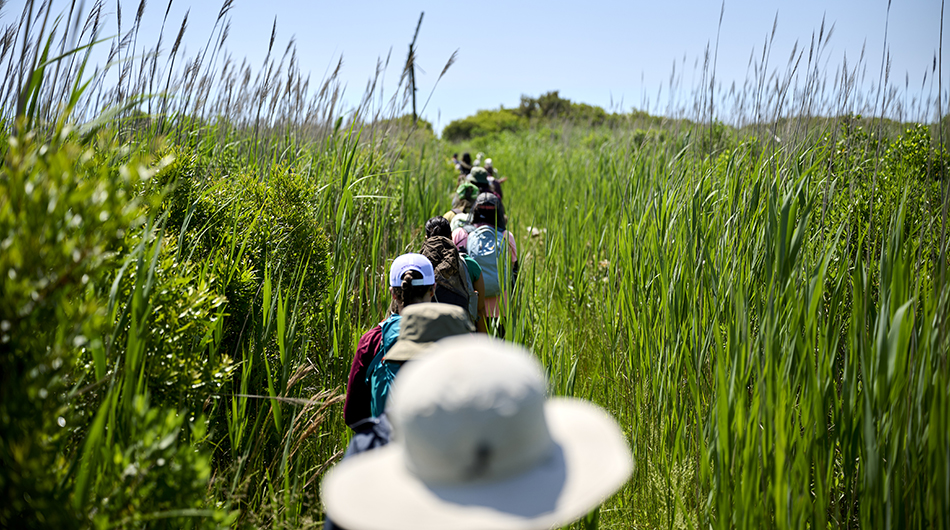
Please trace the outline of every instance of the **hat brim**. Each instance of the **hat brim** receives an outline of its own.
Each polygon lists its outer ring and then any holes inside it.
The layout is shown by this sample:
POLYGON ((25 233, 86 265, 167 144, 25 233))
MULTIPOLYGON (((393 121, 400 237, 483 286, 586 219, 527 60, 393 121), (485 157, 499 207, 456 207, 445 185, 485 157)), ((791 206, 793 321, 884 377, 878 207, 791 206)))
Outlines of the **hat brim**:
POLYGON ((545 404, 545 415, 556 449, 543 463, 525 472, 501 481, 458 486, 427 485, 407 469, 402 446, 399 441, 343 461, 328 473, 322 484, 322 496, 328 514, 338 525, 353 530, 447 529, 452 530, 525 530, 558 527, 580 518, 602 502, 626 481, 633 468, 632 455, 618 425, 597 406, 582 400, 555 398, 545 404))
POLYGON ((466 181, 473 184, 479 184, 486 185, 490 183, 486 175, 483 179, 479 179, 475 177, 471 174, 466 177, 466 181))
POLYGON ((425 342, 421 343, 408 340, 397 340, 385 355, 383 360, 392 361, 405 361, 421 357, 424 353, 435 342, 425 342))

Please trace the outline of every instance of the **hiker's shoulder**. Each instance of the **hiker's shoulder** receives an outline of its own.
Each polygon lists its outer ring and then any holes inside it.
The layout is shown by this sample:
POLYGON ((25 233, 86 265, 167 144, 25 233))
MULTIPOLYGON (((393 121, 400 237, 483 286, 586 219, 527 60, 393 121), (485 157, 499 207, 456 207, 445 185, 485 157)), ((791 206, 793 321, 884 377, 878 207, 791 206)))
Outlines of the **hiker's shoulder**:
POLYGON ((382 331, 381 325, 377 324, 367 331, 360 337, 358 345, 368 344, 375 341, 378 341, 382 331))
POLYGON ((462 257, 467 267, 471 270, 479 271, 480 273, 481 268, 477 261, 471 256, 467 254, 461 254, 462 257))

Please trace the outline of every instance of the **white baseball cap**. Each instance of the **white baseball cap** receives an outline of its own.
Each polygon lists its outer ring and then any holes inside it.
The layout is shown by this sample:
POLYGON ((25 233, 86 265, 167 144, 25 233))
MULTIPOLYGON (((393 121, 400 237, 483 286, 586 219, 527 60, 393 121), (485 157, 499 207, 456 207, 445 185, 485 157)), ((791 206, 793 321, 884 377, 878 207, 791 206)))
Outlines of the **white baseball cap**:
POLYGON ((394 442, 343 461, 328 472, 320 488, 327 513, 338 525, 353 530, 447 529, 451 530, 542 529, 562 526, 582 517, 621 487, 634 467, 631 452, 618 424, 601 408, 585 400, 562 398, 545 399, 545 378, 537 360, 520 347, 488 337, 451 337, 433 344, 431 354, 405 365, 394 382, 387 409, 395 434, 394 442))
POLYGON ((435 279, 434 270, 431 262, 424 255, 416 253, 407 253, 399 256, 394 260, 390 268, 390 287, 401 287, 402 283, 401 279, 404 273, 409 270, 414 270, 419 271, 422 275, 422 279, 416 279, 412 280, 412 285, 435 285, 435 279))

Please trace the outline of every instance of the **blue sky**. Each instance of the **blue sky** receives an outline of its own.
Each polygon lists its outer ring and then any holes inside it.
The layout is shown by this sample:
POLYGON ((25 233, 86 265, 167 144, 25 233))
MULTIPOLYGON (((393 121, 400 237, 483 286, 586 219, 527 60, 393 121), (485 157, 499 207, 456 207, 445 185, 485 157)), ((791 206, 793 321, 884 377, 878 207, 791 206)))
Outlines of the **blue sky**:
MULTIPOLYGON (((634 107, 663 112, 674 62, 682 77, 679 98, 698 84, 705 48, 716 43, 721 1, 677 0, 645 2, 588 0, 583 2, 453 1, 235 1, 231 14, 231 31, 227 47, 235 58, 247 57, 253 64, 262 64, 275 17, 278 29, 275 47, 282 51, 291 37, 295 38, 303 69, 319 80, 343 56, 342 73, 350 99, 356 100, 374 71, 378 59, 393 51, 385 86, 394 88, 420 11, 426 12, 417 43, 420 106, 427 98, 448 57, 457 49, 458 59, 438 85, 423 115, 439 129, 450 121, 484 109, 516 106, 522 93, 533 96, 555 89, 569 99, 624 111, 634 107)), ((822 61, 831 78, 846 56, 853 65, 865 47, 866 82, 878 82, 884 42, 888 0, 756 0, 726 0, 724 9, 715 76, 727 87, 734 80, 740 85, 749 75, 750 54, 758 58, 778 16, 771 63, 783 69, 796 42, 805 48, 824 21, 835 29, 822 61)), ((939 0, 898 0, 891 5, 887 35, 892 79, 905 101, 920 95, 923 76, 929 74, 924 96, 937 97, 930 72, 939 45, 940 7, 939 0)), ((191 9, 184 44, 192 54, 206 42, 222 2, 218 1, 173 0, 166 32, 174 34, 186 10, 191 9)), ((149 43, 148 30, 156 33, 167 5, 166 0, 149 0, 144 17, 148 24, 139 41, 149 43)), ((3 11, 4 26, 20 16, 25 0, 9 1, 3 11)), ((124 24, 130 24, 139 0, 121 0, 124 24)), ((54 13, 69 8, 69 0, 54 0, 54 13)), ((115 18, 116 2, 105 0, 105 11, 115 18)))

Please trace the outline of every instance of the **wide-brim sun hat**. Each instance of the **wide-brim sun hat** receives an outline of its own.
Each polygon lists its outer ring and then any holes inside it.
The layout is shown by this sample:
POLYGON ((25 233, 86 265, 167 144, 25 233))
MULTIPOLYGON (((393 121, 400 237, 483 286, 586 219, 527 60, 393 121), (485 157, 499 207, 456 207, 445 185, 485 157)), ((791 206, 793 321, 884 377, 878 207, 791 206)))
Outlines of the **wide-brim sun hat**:
POLYGON ((400 329, 398 339, 384 356, 384 360, 391 361, 405 361, 420 358, 431 350, 431 346, 438 341, 447 337, 474 333, 475 329, 467 312, 459 306, 442 303, 422 303, 412 305, 404 308, 401 314, 400 329))
POLYGON ((473 184, 480 184, 485 185, 489 184, 489 175, 486 169, 482 167, 477 166, 473 167, 467 177, 467 181, 473 184))
POLYGON ((474 202, 477 197, 479 193, 478 187, 471 183, 466 181, 459 185, 456 191, 456 196, 469 201, 474 202))
POLYGON ((395 442, 341 462, 328 473, 322 484, 322 496, 328 514, 338 525, 353 530, 443 529, 448 530, 524 530, 560 527, 582 517, 622 486, 633 469, 630 450, 618 424, 604 410, 587 401, 564 398, 545 399, 546 384, 539 362, 522 348, 486 337, 450 337, 432 345, 432 352, 402 368, 393 385, 386 411, 394 427, 395 442))
POLYGON ((435 284, 434 268, 429 260, 421 254, 415 253, 406 253, 395 258, 390 268, 390 287, 402 287, 402 277, 405 272, 411 270, 416 270, 422 274, 422 278, 412 280, 412 285, 421 285, 430 286, 435 284))

